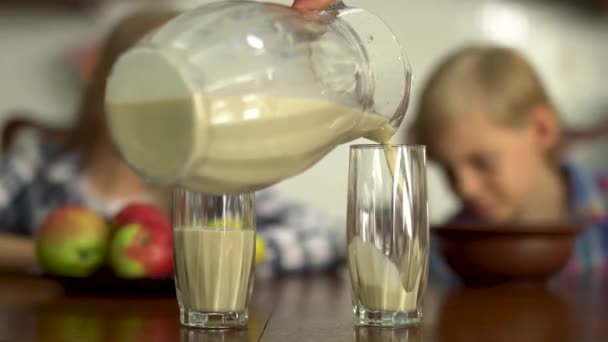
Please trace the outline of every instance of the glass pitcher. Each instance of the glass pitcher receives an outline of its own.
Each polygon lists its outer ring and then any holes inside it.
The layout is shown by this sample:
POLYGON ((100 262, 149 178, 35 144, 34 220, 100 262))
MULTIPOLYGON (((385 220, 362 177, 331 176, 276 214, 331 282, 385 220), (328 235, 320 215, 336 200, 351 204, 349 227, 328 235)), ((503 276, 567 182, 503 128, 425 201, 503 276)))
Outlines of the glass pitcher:
POLYGON ((108 80, 106 98, 111 136, 126 161, 140 174, 150 181, 176 184, 207 193, 238 193, 255 191, 302 172, 317 162, 338 145, 362 137, 381 142, 388 141, 400 124, 407 109, 411 85, 411 70, 403 50, 394 34, 379 18, 361 9, 348 7, 339 1, 326 10, 318 12, 301 12, 282 5, 245 1, 224 1, 205 5, 180 15, 150 34, 119 58, 108 80))

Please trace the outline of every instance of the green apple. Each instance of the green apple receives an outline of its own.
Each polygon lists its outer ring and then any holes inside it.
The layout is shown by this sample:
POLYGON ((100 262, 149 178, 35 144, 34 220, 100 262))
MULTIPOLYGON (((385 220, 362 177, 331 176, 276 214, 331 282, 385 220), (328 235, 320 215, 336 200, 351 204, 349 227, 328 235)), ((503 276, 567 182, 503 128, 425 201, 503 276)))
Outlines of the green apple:
POLYGON ((260 265, 266 260, 266 256, 265 245, 264 241, 260 236, 256 235, 255 256, 255 264, 256 266, 260 265))
POLYGON ((122 278, 134 279, 135 278, 162 278, 171 276, 173 273, 173 247, 172 232, 170 228, 163 225, 155 225, 151 223, 133 223, 119 228, 112 239, 109 256, 111 265, 116 275, 122 278))
POLYGON ((39 228, 36 239, 36 250, 41 266, 47 273, 61 276, 84 277, 91 275, 103 264, 106 254, 109 235, 109 231, 103 218, 94 212, 78 206, 66 206, 57 209, 50 214, 39 228))

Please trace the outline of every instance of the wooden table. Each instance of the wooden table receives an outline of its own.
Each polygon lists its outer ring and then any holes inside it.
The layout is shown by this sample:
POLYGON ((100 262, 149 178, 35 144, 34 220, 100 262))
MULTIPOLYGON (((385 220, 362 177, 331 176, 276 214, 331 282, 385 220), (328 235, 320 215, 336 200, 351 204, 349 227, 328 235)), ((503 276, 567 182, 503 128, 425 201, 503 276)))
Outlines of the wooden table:
POLYGON ((65 295, 62 287, 53 281, 29 276, 0 275, 0 341, 57 341, 61 342, 132 341, 160 342, 165 341, 282 341, 286 342, 317 341, 507 341, 511 342, 608 341, 608 288, 606 281, 582 281, 578 284, 559 283, 544 287, 502 287, 487 289, 472 289, 431 286, 427 294, 423 324, 417 329, 386 329, 353 327, 349 283, 344 273, 330 275, 258 280, 252 306, 250 323, 247 329, 223 332, 212 332, 180 328, 175 298, 171 296, 117 298, 94 296, 75 296, 65 295))

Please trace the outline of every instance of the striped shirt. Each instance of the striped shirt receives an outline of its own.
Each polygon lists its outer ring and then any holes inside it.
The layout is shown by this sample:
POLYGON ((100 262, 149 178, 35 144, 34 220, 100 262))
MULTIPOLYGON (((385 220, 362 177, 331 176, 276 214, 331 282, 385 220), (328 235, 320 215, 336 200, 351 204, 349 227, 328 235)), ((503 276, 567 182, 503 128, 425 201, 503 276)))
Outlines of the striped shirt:
MULTIPOLYGON (((116 201, 108 201, 95 197, 88 189, 82 177, 83 164, 81 156, 77 153, 64 151, 57 146, 41 138, 40 134, 34 130, 22 130, 0 160, 0 232, 34 237, 37 228, 51 211, 61 206, 70 204, 88 207, 106 217, 110 218, 132 201, 147 201, 151 199, 144 196, 116 201)), ((260 266, 260 273, 281 273, 330 270, 340 264, 344 257, 344 243, 335 221, 321 212, 310 207, 281 197, 276 191, 264 190, 256 194, 256 209, 258 234, 265 242, 266 262, 260 266)))

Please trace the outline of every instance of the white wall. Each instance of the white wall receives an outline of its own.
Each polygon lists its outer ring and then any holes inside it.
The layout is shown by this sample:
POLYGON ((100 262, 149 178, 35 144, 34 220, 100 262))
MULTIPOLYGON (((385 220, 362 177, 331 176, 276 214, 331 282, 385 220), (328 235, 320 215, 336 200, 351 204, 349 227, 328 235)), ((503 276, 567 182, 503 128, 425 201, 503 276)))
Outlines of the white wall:
MULTIPOLYGON (((525 51, 539 70, 564 113, 565 121, 576 126, 596 120, 602 109, 608 110, 608 94, 605 90, 605 81, 608 77, 608 20, 604 18, 587 18, 572 9, 562 9, 535 3, 473 0, 353 0, 346 3, 361 6, 381 16, 393 28, 405 47, 415 73, 414 99, 422 82, 434 64, 451 49, 471 40, 493 40, 520 47, 525 51)), ((82 18, 71 14, 49 13, 38 15, 0 11, 0 102, 0 114, 14 107, 30 109, 35 112, 47 114, 46 120, 62 123, 68 122, 76 102, 76 92, 70 89, 69 77, 59 61, 66 47, 104 27, 123 10, 124 5, 103 12, 92 18, 82 18)), ((306 173, 285 182, 278 187, 289 195, 325 208, 336 217, 343 218, 345 214, 347 171, 347 147, 343 145, 306 173)), ((441 180, 438 170, 430 168, 431 217, 434 222, 445 218, 456 206, 441 180)), ((180 2, 186 6, 210 1, 188 0, 180 2)), ((580 157, 584 160, 597 159, 598 154, 587 154, 580 157)), ((414 100, 410 114, 416 109, 414 100)))
POLYGON ((37 13, 2 10, 0 14, 0 113, 0 120, 4 119, 8 111, 24 108, 36 113, 47 114, 43 119, 55 122, 64 123, 68 118, 65 114, 73 112, 76 100, 77 92, 70 79, 73 75, 66 74, 65 69, 61 68, 61 59, 66 48, 82 36, 82 29, 85 25, 85 20, 69 13, 37 13))
MULTIPOLYGON (((52 124, 61 125, 68 125, 77 106, 79 90, 76 74, 72 73, 67 64, 68 53, 80 43, 94 40, 128 9, 134 7, 135 1, 120 1, 96 13, 83 14, 72 11, 50 10, 31 10, 3 9, 0 3, 0 124, 5 120, 7 115, 14 110, 25 109, 31 112, 35 118, 47 121, 52 124)), ((145 0, 150 2, 155 0, 145 0)))

